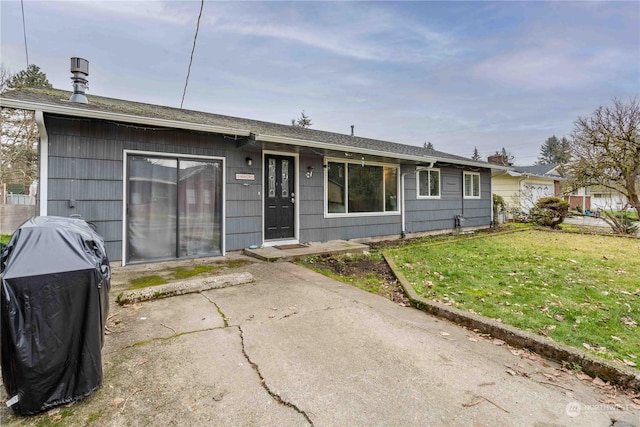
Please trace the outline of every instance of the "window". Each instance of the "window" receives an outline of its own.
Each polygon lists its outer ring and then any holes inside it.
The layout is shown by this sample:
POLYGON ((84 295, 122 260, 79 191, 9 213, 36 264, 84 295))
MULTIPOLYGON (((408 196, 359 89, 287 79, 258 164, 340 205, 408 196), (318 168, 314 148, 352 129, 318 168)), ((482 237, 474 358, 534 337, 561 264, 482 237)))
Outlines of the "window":
POLYGON ((464 198, 480 198, 480 174, 471 172, 464 172, 464 198))
POLYGON ((361 165, 361 163, 337 162, 329 161, 327 165, 326 182, 326 208, 328 214, 373 213, 398 212, 399 174, 398 167, 374 164, 361 165))
POLYGON ((440 198, 440 170, 436 169, 430 169, 417 172, 418 178, 418 198, 440 198))

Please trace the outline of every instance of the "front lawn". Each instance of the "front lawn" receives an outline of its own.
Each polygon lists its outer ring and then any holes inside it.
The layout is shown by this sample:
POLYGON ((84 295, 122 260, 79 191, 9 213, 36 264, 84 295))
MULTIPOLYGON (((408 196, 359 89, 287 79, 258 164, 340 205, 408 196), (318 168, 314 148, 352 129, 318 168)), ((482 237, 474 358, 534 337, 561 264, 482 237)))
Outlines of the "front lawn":
POLYGON ((556 341, 592 352, 606 359, 617 359, 629 366, 640 366, 640 328, 640 240, 598 235, 586 235, 531 230, 523 232, 436 244, 411 245, 388 250, 389 254, 417 292, 423 296, 465 310, 472 311, 533 333, 545 335, 556 341))

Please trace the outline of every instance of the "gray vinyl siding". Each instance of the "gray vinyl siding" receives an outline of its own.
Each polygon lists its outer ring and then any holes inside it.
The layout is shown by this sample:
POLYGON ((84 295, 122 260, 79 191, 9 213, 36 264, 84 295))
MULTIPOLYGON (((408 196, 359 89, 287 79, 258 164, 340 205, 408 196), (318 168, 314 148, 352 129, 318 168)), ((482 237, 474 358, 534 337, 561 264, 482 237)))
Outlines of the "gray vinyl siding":
POLYGON ((78 214, 96 225, 98 232, 104 237, 110 261, 122 260, 123 160, 125 150, 178 154, 182 156, 199 155, 224 158, 226 170, 226 236, 225 246, 227 250, 237 250, 252 244, 260 244, 262 239, 261 224, 261 151, 248 147, 244 149, 236 148, 235 141, 219 135, 168 129, 152 129, 86 119, 73 119, 46 115, 45 120, 49 141, 48 215, 64 216, 78 214), (236 181, 235 173, 255 173, 256 181, 236 181), (248 155, 254 159, 253 167, 246 166, 245 159, 248 155))
MULTIPOLYGON (((124 150, 177 154, 186 157, 197 155, 223 158, 225 163, 225 249, 231 251, 263 243, 262 229, 263 193, 262 147, 250 144, 238 149, 234 140, 220 135, 172 129, 153 129, 88 119, 68 118, 46 115, 45 120, 49 141, 48 215, 69 216, 76 213, 95 224, 99 233, 104 237, 111 261, 122 260, 123 196, 123 164, 124 150), (236 179, 236 173, 255 174, 255 180, 247 181, 236 179), (253 159, 252 167, 246 166, 246 156, 253 159)), ((299 193, 295 196, 298 212, 299 241, 303 243, 343 239, 357 239, 400 235, 402 231, 401 213, 363 216, 324 217, 324 156, 302 150, 299 154, 299 169, 297 174, 299 193), (313 167, 313 175, 309 179, 305 175, 309 167, 313 167)), ((401 173, 405 173, 405 207, 406 233, 414 233, 453 229, 455 215, 461 215, 465 218, 462 227, 490 226, 491 209, 490 169, 481 170, 481 199, 462 199, 462 174, 465 169, 446 165, 436 165, 441 170, 441 199, 417 199, 415 166, 401 166, 401 173)), ((280 145, 277 151, 287 150, 280 145)))

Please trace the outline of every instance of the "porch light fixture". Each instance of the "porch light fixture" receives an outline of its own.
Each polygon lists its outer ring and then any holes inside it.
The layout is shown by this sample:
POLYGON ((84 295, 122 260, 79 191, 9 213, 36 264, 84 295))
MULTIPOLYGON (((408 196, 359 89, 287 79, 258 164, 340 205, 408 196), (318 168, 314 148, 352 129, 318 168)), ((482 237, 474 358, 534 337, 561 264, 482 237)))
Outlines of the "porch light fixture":
POLYGON ((307 171, 305 175, 308 179, 312 177, 313 175, 313 170, 316 169, 312 166, 308 166, 307 169, 307 171))
POLYGON ((246 160, 246 165, 250 167, 251 166, 252 166, 253 161, 251 157, 246 157, 245 162, 246 160))

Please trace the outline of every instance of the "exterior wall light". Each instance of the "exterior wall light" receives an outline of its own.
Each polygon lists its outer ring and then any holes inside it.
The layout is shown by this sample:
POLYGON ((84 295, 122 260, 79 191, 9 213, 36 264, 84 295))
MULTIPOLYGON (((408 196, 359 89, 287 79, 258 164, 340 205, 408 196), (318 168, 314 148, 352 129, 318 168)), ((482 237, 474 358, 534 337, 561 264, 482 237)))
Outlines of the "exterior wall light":
POLYGON ((253 161, 251 157, 246 157, 245 162, 246 160, 246 165, 248 166, 252 166, 253 161))

